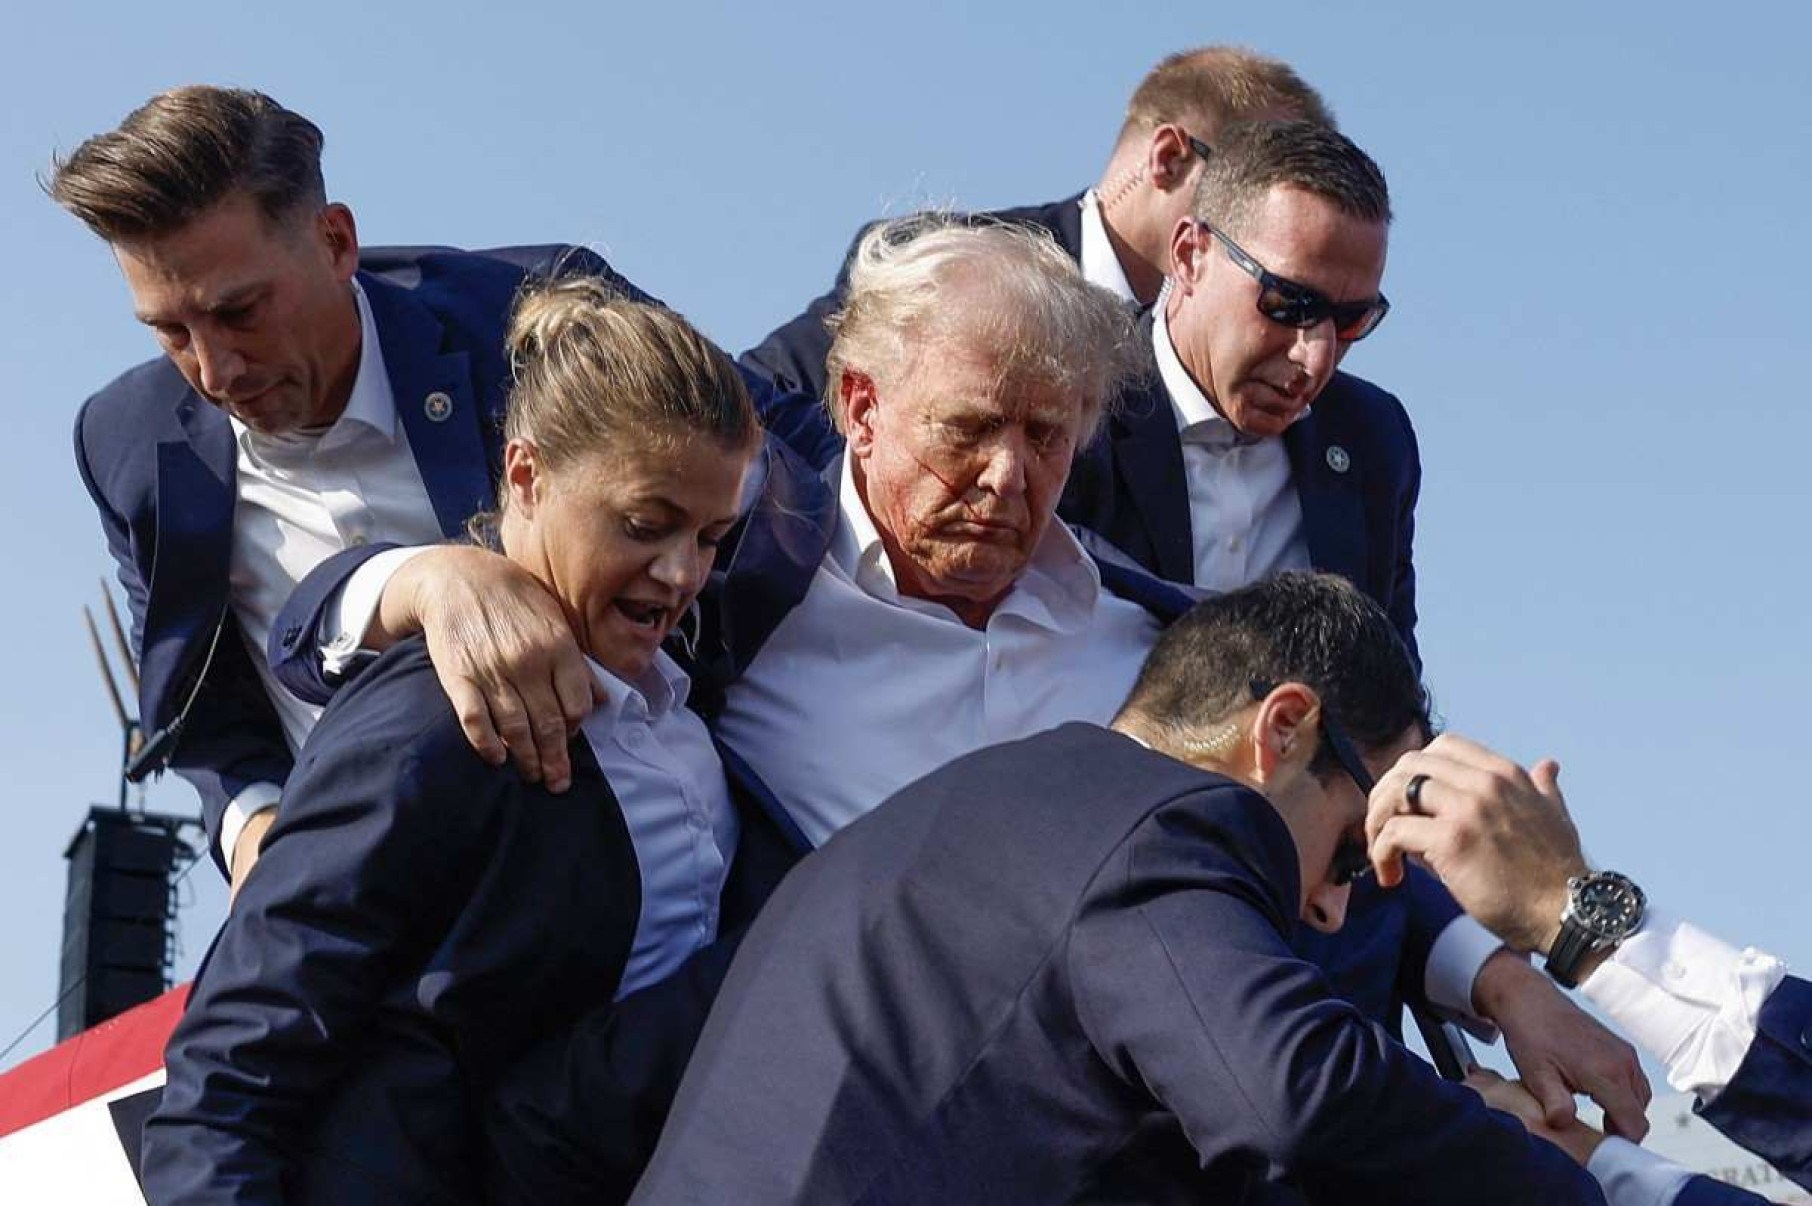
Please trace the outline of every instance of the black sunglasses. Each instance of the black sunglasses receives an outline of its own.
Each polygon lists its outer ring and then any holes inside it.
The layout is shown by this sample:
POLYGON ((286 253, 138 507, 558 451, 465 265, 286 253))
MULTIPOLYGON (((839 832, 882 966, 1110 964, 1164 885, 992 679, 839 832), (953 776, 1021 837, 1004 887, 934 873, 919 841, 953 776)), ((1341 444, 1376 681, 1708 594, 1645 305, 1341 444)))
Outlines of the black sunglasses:
MULTIPOLYGON (((1321 737, 1335 760, 1360 790, 1361 794, 1369 799, 1376 781, 1367 768, 1348 734, 1333 718, 1324 704, 1321 717, 1321 737)), ((1344 886, 1369 874, 1373 870, 1367 847, 1363 842, 1343 833, 1335 849, 1330 866, 1330 878, 1335 886, 1344 886)), ((1255 681, 1250 684, 1254 699, 1263 700, 1274 688, 1274 684, 1262 681, 1255 681)))
POLYGON ((1256 307, 1266 318, 1292 328, 1302 329, 1312 327, 1325 320, 1333 321, 1336 337, 1345 342, 1355 342, 1364 338, 1377 328, 1389 311, 1390 303, 1382 293, 1369 301, 1335 302, 1311 287, 1273 274, 1218 228, 1204 221, 1200 224, 1222 245, 1229 259, 1261 285, 1256 307))
POLYGON ((1193 135, 1185 131, 1184 136, 1190 149, 1206 162, 1212 158, 1213 151, 1210 145, 1193 135))

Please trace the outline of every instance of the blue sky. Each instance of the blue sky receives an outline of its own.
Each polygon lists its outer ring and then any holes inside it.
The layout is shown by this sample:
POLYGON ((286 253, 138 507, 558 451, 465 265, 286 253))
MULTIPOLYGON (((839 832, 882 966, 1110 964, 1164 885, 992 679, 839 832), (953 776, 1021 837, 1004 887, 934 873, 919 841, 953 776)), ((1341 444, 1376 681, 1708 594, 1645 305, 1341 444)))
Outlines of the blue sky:
MULTIPOLYGON (((69 427, 80 400, 153 350, 106 250, 39 193, 34 174, 160 88, 197 80, 261 87, 325 128, 329 192, 353 206, 366 244, 584 241, 732 349, 748 345, 825 286, 852 231, 866 218, 940 202, 978 208, 1055 199, 1090 183, 1107 156, 1126 94, 1151 63, 1173 49, 1214 41, 1250 45, 1293 61, 1389 174, 1397 215, 1386 282, 1392 317, 1345 365, 1400 394, 1417 424, 1426 471, 1417 538, 1423 654, 1448 723, 1526 761, 1553 754, 1591 853, 1641 880, 1658 904, 1812 969, 1805 862, 1812 835, 1799 759, 1812 657, 1805 523, 1812 510, 1812 347, 1805 334, 1812 242, 1803 208, 1812 188, 1812 80, 1802 60, 1812 21, 1801 4, 1038 4, 557 6, 510 14, 489 3, 319 4, 295 11, 209 1, 174 6, 44 4, 10 34, 0 85, 0 218, 10 263, 0 300, 16 453, 3 486, 19 556, 3 603, 10 669, 0 690, 8 836, 0 848, 0 1046, 54 999, 66 844, 89 804, 113 800, 118 743, 78 614, 112 570, 69 454, 69 427)), ((185 886, 184 966, 192 966, 221 914, 223 893, 206 865, 185 886)), ((152 808, 192 809, 188 789, 172 779, 148 793, 152 808)), ((48 1045, 45 1024, 6 1063, 48 1045)))

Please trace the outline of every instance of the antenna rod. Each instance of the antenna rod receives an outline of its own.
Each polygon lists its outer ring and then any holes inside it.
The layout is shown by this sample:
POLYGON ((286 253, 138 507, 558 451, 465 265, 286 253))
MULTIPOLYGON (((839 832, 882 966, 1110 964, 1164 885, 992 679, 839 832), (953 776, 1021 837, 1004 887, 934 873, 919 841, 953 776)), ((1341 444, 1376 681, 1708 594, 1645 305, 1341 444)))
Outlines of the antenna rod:
POLYGON ((136 659, 126 638, 112 594, 104 577, 100 583, 112 631, 128 677, 135 693, 140 689, 140 683, 136 659))
POLYGON ((90 609, 84 604, 83 614, 94 652, 117 719, 122 729, 128 731, 136 726, 129 718, 122 700, 90 609))

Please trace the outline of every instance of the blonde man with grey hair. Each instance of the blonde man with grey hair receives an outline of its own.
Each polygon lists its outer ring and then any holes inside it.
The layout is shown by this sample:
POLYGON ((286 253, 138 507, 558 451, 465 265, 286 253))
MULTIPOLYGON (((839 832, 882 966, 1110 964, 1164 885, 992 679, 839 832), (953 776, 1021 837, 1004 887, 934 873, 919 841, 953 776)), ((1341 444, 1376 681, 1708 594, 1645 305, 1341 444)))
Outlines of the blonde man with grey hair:
MULTIPOLYGON (((1107 162, 1094 186, 1052 203, 1011 208, 977 216, 979 220, 1014 222, 1047 231, 1088 279, 1140 307, 1152 304, 1170 267, 1170 237, 1178 220, 1186 216, 1200 168, 1223 127, 1241 121, 1295 118, 1332 126, 1335 118, 1319 93, 1283 61, 1240 47, 1206 46, 1168 55, 1142 79, 1129 101, 1107 162)), ((845 302, 854 262, 854 245, 833 288, 740 357, 743 364, 787 388, 822 397, 835 375, 825 370, 831 338, 826 322, 845 302)))

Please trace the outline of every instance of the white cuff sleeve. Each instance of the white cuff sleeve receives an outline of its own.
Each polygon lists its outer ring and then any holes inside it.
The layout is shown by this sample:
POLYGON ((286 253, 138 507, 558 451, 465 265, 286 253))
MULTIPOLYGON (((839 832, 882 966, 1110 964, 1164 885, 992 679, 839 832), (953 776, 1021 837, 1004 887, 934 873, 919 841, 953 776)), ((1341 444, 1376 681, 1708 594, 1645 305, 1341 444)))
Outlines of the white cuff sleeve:
POLYGON ((378 608, 385 588, 395 574, 405 563, 426 550, 428 545, 387 550, 372 557, 359 567, 327 600, 323 607, 320 650, 325 675, 330 678, 341 678, 362 656, 369 657, 375 652, 364 648, 365 639, 378 608))
POLYGON ((280 785, 268 782, 256 782, 247 786, 226 804, 222 818, 219 842, 223 862, 231 875, 235 846, 246 824, 254 816, 277 807, 281 791, 280 785))
POLYGON ((1502 947, 1502 943, 1468 914, 1460 914, 1440 933, 1431 947, 1426 966, 1424 990, 1429 1002, 1483 1042, 1496 1041, 1497 1029, 1476 1014, 1472 1000, 1474 983, 1483 964, 1502 947))
POLYGON ((1651 908, 1641 930, 1624 941, 1585 982, 1581 991, 1639 1046, 1663 1061, 1669 1082, 1676 1090, 1694 1092, 1706 1103, 1713 1099, 1736 1073, 1755 1038, 1757 1021, 1764 1001, 1787 974, 1782 961, 1751 948, 1740 951, 1688 923, 1651 908))
POLYGON ((1688 1169, 1619 1137, 1608 1136, 1597 1146, 1585 1169, 1599 1183, 1609 1206, 1670 1206, 1694 1174, 1688 1169))

